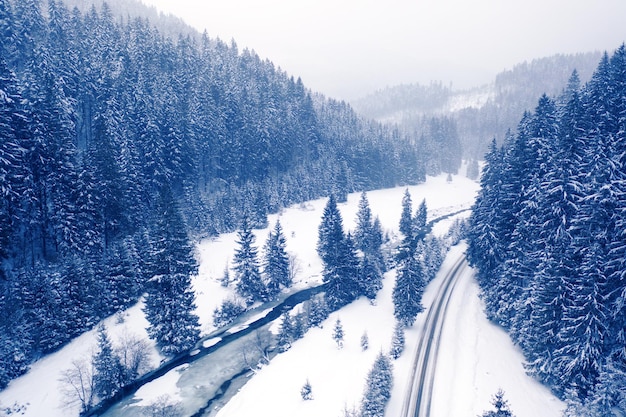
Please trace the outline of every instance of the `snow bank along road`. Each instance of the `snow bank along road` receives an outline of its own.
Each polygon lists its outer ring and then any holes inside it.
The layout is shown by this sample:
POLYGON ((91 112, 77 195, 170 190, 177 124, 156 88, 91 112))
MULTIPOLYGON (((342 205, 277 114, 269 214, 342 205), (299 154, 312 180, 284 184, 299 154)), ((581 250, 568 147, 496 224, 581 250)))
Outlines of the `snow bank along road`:
POLYGON ((401 417, 425 417, 430 416, 432 396, 436 372, 437 359, 443 327, 451 296, 462 273, 469 266, 462 252, 445 277, 428 311, 421 336, 417 345, 408 388, 402 410, 401 417))

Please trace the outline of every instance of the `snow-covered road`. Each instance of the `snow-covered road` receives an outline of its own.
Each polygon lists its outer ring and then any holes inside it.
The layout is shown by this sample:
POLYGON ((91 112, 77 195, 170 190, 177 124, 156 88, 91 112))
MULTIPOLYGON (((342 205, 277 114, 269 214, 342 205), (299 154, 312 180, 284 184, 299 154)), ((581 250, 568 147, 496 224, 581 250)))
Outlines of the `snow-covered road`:
POLYGON ((402 417, 423 416, 430 416, 432 395, 435 384, 435 380, 437 361, 441 341, 442 331, 451 298, 461 274, 468 266, 464 256, 459 253, 453 267, 446 273, 433 301, 427 308, 425 323, 415 351, 413 364, 406 397, 401 414, 402 417))
MULTIPOLYGON (((459 271, 458 280, 450 299, 445 322, 441 331, 441 341, 437 357, 430 413, 425 415, 440 417, 464 416, 473 417, 491 408, 491 399, 499 388, 503 389, 513 414, 517 417, 560 417, 566 405, 554 396, 547 388, 526 374, 523 364, 524 360, 522 353, 511 341, 507 333, 500 327, 489 321, 485 316, 483 303, 479 296, 479 287, 474 278, 474 270, 469 267, 462 267, 459 271)), ((461 246, 452 249, 446 262, 451 269, 451 262, 464 252, 465 248, 461 246)), ((441 269, 439 279, 447 273, 445 269, 441 269)))

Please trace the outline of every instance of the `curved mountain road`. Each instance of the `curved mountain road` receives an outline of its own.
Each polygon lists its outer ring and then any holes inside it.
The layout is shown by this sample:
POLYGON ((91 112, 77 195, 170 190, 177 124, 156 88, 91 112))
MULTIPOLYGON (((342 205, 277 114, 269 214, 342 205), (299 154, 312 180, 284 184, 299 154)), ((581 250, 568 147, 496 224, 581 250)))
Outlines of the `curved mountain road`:
POLYGON ((443 326, 451 296, 462 272, 469 266, 464 256, 460 255, 442 282, 428 311, 421 336, 417 345, 410 377, 410 381, 402 408, 401 417, 430 417, 432 395, 435 382, 435 374, 438 354, 443 326))

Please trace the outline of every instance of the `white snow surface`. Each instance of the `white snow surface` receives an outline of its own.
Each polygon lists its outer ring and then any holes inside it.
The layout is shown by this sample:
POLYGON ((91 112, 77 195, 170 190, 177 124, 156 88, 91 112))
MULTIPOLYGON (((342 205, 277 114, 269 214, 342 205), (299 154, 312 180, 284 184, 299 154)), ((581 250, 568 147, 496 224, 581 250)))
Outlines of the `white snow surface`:
MULTIPOLYGON (((346 408, 358 407, 367 375, 377 354, 389 350, 394 323, 391 295, 395 272, 386 273, 384 286, 374 303, 360 299, 332 314, 321 328, 312 329, 288 351, 278 355, 246 384, 219 413, 219 417, 262 416, 341 416, 346 408), (345 334, 344 348, 339 350, 331 335, 336 318, 341 318, 345 334), (311 382, 313 400, 303 401, 299 391, 307 379, 311 382), (364 331, 368 334, 370 349, 361 352, 360 339, 364 331)), ((457 287, 443 334, 433 408, 436 416, 475 416, 490 408, 490 398, 501 386, 516 416, 559 416, 564 406, 549 391, 524 373, 522 357, 503 330, 486 320, 473 276, 468 273, 457 287)), ((16 403, 28 405, 24 414, 28 417, 73 417, 79 414, 78 403, 66 404, 59 380, 63 371, 70 368, 73 360, 89 357, 96 347, 95 330, 77 338, 62 349, 35 362, 27 374, 13 381, 0 394, 0 404, 7 406, 16 403)), ((316 251, 318 229, 326 199, 320 199, 291 207, 269 217, 269 228, 280 218, 287 241, 287 250, 296 256, 300 267, 294 287, 303 288, 321 282, 322 263, 316 251)), ((235 250, 236 232, 201 241, 197 245, 197 256, 200 264, 198 276, 193 279, 198 314, 204 336, 213 331, 212 314, 224 298, 234 295, 232 287, 225 288, 220 285, 220 279, 235 250)), ((446 182, 446 175, 427 178, 426 183, 409 187, 415 209, 425 198, 430 218, 471 207, 479 185, 462 176, 453 176, 452 182, 446 182)), ((414 326, 406 331, 406 348, 402 356, 394 362, 394 388, 386 415, 398 416, 402 406, 413 353, 425 315, 420 313, 414 326)), ((385 233, 392 237, 397 236, 402 196, 406 187, 367 192, 372 214, 379 217, 385 233)), ((147 323, 139 303, 122 314, 104 321, 114 343, 124 332, 147 338, 147 323)), ((164 395, 177 400, 179 392, 177 368, 160 379, 141 388, 135 395, 135 399, 147 404, 164 395)), ((427 287, 423 303, 428 307, 445 271, 464 250, 463 245, 453 248, 436 279, 427 287)), ((346 230, 354 230, 360 194, 350 194, 347 203, 339 204, 346 230)), ((257 244, 260 253, 269 229, 256 230, 257 244)), ((454 219, 449 219, 435 226, 434 233, 443 234, 454 219)), ((151 343, 153 367, 163 359, 151 343)), ((213 344, 216 339, 204 343, 213 344)))
MULTIPOLYGON (((313 328, 288 351, 277 356, 270 365, 260 370, 216 416, 224 417, 256 416, 260 417, 319 416, 343 417, 346 409, 358 408, 364 390, 367 374, 379 352, 389 350, 394 325, 393 308, 391 297, 395 272, 391 270, 385 277, 384 287, 373 304, 362 298, 333 314, 323 324, 323 328, 313 328), (339 350, 332 337, 334 321, 340 318, 345 333, 344 348, 339 350), (311 383, 313 400, 306 401, 301 398, 300 391, 307 379, 311 383), (362 333, 367 331, 370 348, 365 351, 361 351, 360 340, 362 333)), ((437 366, 436 380, 431 412, 432 416, 476 416, 491 408, 491 398, 499 388, 503 389, 512 411, 516 417, 555 417, 561 415, 564 404, 552 395, 549 390, 525 374, 522 355, 512 344, 506 333, 486 319, 472 270, 468 268, 456 288, 444 328, 437 366)), ((393 362, 394 382, 391 399, 386 410, 387 416, 400 416, 416 347, 426 314, 421 313, 411 328, 406 330, 406 347, 401 357, 393 362)), ((467 248, 462 244, 452 248, 436 278, 430 283, 424 295, 423 304, 429 306, 446 273, 467 248)))

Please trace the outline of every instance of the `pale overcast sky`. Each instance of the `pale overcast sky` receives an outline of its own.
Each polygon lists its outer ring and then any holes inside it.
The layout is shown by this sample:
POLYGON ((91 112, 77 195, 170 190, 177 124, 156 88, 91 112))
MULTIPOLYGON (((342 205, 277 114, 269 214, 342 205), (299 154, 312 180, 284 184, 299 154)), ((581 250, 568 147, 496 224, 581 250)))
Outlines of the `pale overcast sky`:
POLYGON ((461 89, 489 82, 499 72, 521 62, 558 53, 572 53, 598 50, 611 52, 626 41, 626 0, 281 0, 141 0, 162 11, 176 15, 202 32, 205 28, 209 36, 227 41, 234 38, 240 49, 253 49, 263 58, 267 58, 295 77, 300 76, 307 87, 335 98, 348 100, 362 96, 381 88, 402 83, 428 83, 434 79, 461 89))

